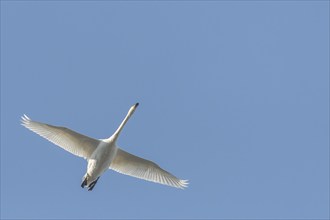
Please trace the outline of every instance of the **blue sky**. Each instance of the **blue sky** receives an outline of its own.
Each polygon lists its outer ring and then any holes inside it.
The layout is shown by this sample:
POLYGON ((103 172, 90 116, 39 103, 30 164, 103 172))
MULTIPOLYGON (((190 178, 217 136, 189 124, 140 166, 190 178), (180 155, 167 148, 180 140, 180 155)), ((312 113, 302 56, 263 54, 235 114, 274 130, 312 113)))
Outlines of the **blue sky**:
POLYGON ((100 1, 96 2, 88 1, 1 1, 1 218, 107 218, 287 218, 329 218, 329 1, 324 1, 206 1, 136 1, 100 1), (134 102, 140 102, 139 107, 124 129, 118 143, 125 150, 142 157, 152 160, 179 177, 191 180, 188 189, 180 190, 144 181, 109 171, 102 176, 92 193, 80 188, 81 178, 85 173, 87 163, 48 142, 20 125, 20 116, 26 114, 34 120, 67 127, 94 138, 106 138, 113 133, 134 102))

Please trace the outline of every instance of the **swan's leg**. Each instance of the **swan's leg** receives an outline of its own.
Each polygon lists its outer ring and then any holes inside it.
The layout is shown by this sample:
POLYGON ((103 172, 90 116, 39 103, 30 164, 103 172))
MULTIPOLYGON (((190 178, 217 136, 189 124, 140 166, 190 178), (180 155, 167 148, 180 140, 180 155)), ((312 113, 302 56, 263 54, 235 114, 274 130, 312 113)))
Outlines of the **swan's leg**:
POLYGON ((88 190, 89 191, 93 190, 93 189, 97 182, 99 178, 99 176, 96 180, 91 183, 88 187, 89 187, 88 190))

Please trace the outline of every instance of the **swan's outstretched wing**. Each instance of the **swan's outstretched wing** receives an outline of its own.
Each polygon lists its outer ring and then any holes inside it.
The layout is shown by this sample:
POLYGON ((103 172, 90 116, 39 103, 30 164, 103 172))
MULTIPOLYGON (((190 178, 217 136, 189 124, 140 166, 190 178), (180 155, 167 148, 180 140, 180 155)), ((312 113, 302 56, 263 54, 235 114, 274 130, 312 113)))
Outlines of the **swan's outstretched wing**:
POLYGON ((33 121, 25 115, 22 118, 22 125, 58 146, 71 153, 77 156, 87 159, 90 157, 98 145, 100 141, 83 135, 64 127, 59 127, 46 124, 34 121, 33 121))
POLYGON ((118 148, 116 156, 110 165, 110 169, 112 169, 120 173, 128 175, 149 181, 183 189, 183 188, 187 186, 188 182, 187 180, 181 180, 159 167, 158 165, 151 161, 140 158, 124 151, 118 148))

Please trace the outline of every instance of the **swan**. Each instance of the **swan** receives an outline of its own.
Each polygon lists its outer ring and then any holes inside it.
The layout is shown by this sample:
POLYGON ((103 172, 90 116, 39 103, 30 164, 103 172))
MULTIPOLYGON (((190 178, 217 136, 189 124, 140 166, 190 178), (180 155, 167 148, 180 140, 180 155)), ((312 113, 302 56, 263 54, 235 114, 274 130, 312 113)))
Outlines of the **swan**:
POLYGON ((97 139, 91 138, 64 127, 55 126, 34 121, 24 114, 21 118, 22 125, 32 131, 51 142, 69 152, 79 157, 86 159, 88 163, 86 173, 83 177, 81 185, 82 188, 87 188, 89 192, 92 190, 102 174, 108 169, 111 169, 120 173, 145 180, 170 186, 182 189, 188 186, 188 180, 183 180, 179 179, 153 162, 133 155, 123 150, 117 146, 116 142, 123 128, 140 103, 135 103, 129 110, 126 116, 112 136, 105 139, 97 139))

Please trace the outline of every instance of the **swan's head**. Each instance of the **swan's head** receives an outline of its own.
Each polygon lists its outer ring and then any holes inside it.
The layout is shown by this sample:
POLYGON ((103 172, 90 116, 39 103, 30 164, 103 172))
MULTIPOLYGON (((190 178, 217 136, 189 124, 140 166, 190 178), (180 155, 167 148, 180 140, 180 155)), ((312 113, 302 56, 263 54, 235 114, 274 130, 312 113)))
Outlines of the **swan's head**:
POLYGON ((132 106, 129 110, 128 115, 131 116, 134 112, 138 106, 139 104, 140 103, 136 103, 136 104, 132 106))

